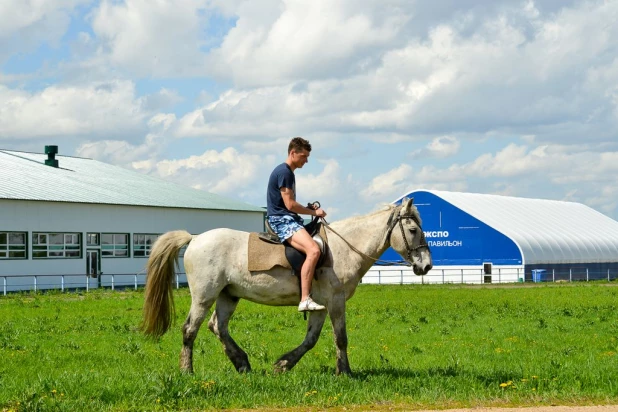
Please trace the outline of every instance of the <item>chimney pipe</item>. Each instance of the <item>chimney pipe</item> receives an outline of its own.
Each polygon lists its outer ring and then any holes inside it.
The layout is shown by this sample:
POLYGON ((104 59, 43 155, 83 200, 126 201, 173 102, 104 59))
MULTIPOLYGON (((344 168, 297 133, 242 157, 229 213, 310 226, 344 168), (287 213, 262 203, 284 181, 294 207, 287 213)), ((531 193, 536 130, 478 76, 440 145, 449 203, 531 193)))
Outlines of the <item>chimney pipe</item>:
POLYGON ((48 157, 45 161, 45 165, 51 166, 56 168, 60 167, 57 159, 56 161, 55 156, 58 152, 58 146, 56 145, 46 145, 45 148, 45 152, 48 156, 48 157))

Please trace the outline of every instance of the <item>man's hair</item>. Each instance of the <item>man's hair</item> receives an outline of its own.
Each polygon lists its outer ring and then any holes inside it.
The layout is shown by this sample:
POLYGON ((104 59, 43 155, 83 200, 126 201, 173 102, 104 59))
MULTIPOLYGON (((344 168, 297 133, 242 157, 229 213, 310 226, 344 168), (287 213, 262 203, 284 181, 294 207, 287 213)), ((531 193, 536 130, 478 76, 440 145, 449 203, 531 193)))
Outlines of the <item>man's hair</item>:
POLYGON ((311 152, 312 149, 310 143, 305 139, 301 137, 294 137, 290 142, 288 148, 288 154, 290 154, 293 150, 296 151, 300 151, 305 150, 309 152, 311 152))

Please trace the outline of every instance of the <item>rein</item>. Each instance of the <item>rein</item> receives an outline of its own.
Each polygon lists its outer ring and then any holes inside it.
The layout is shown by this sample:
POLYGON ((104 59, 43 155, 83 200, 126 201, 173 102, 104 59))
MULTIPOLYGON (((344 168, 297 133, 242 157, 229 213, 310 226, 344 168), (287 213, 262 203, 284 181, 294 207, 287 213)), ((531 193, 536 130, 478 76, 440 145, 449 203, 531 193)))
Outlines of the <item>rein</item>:
MULTIPOLYGON (((378 258, 374 258, 366 254, 359 250, 346 239, 331 227, 325 219, 321 218, 325 227, 331 231, 344 241, 353 251, 377 263, 385 265, 404 266, 408 267, 412 265, 412 253, 417 250, 423 247, 428 247, 428 244, 426 243, 424 233, 418 220, 415 215, 399 215, 389 228, 386 237, 389 239, 395 226, 398 222, 406 248, 406 256, 409 260, 404 263, 386 261, 378 258), (401 221, 405 218, 409 218, 413 219, 421 231, 421 241, 419 245, 415 247, 410 247, 406 237, 402 222, 401 221)), ((396 209, 389 219, 389 223, 393 219, 393 215, 396 213, 396 209)))

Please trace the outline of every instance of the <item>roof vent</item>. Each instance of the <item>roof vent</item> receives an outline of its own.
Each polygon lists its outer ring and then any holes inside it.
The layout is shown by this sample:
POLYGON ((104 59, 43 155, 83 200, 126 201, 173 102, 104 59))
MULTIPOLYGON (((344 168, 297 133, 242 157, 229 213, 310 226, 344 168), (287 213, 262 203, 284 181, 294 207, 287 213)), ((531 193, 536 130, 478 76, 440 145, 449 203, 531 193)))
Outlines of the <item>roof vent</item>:
POLYGON ((56 168, 60 167, 57 159, 56 161, 55 156, 58 152, 58 146, 56 145, 46 145, 45 148, 45 152, 48 156, 48 157, 45 161, 45 165, 51 166, 56 168))

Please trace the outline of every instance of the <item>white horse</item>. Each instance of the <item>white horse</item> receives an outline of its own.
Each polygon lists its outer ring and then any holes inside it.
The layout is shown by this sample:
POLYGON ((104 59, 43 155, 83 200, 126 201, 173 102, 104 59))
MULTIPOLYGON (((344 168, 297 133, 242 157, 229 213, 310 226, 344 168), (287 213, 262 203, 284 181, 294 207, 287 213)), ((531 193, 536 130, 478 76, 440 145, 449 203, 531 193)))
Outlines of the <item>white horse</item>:
MULTIPOLYGON (((247 269, 249 233, 228 229, 215 229, 194 237, 186 231, 174 231, 163 234, 153 246, 147 266, 147 278, 142 329, 147 336, 160 337, 168 330, 174 315, 172 280, 180 249, 188 244, 184 257, 184 265, 191 296, 191 308, 183 327, 183 346, 180 356, 180 369, 193 373, 193 344, 199 329, 212 305, 216 302, 216 307, 207 326, 223 344, 225 352, 239 373, 251 371, 248 356, 229 335, 228 323, 241 298, 257 303, 276 306, 298 306, 300 295, 298 279, 290 274, 290 270, 278 267, 262 272, 251 272, 247 269)), ((320 335, 327 313, 331 319, 336 347, 336 373, 351 374, 347 353, 347 338, 345 313, 346 301, 352 297, 362 277, 390 245, 410 264, 417 275, 426 274, 432 267, 431 255, 423 234, 419 214, 411 199, 407 199, 399 206, 389 205, 383 210, 364 216, 354 217, 334 223, 327 229, 331 267, 323 267, 316 271, 317 277, 312 286, 312 297, 318 302, 326 306, 327 311, 310 312, 306 336, 302 344, 279 358, 275 364, 275 371, 290 370, 307 351, 314 347, 320 335)))

